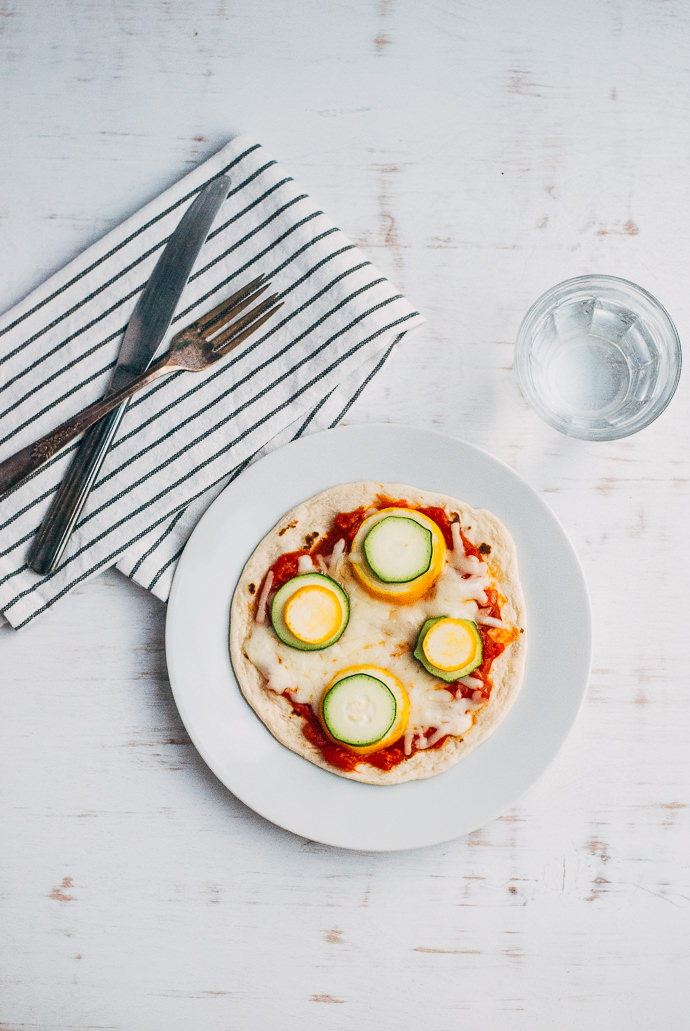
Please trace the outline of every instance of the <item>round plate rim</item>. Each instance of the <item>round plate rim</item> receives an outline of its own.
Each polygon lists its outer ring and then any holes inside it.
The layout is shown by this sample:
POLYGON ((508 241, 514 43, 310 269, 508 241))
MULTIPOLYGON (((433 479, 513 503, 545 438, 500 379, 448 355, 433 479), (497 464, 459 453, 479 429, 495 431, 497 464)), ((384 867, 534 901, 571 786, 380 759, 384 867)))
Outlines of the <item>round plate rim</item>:
MULTIPOLYGON (((562 747, 584 702, 591 666, 591 611, 586 583, 578 557, 560 522, 539 495, 511 467, 477 446, 438 431, 402 425, 369 423, 331 429, 301 437, 254 462, 211 503, 193 530, 177 566, 170 594, 166 622, 166 656, 172 693, 181 718, 201 758, 226 788, 251 809, 281 828, 323 844, 360 851, 389 851, 437 845, 478 829, 515 803, 548 767, 562 747), (383 464, 391 467, 391 455, 403 449, 403 464, 410 461, 410 444, 451 448, 455 458, 469 460, 495 476, 511 485, 532 507, 531 516, 540 520, 556 550, 571 591, 565 600, 569 616, 575 617, 579 648, 569 675, 570 694, 560 700, 559 718, 546 743, 541 742, 537 763, 520 757, 521 775, 512 777, 510 790, 497 791, 463 818, 463 810, 417 831, 398 826, 392 831, 382 823, 372 829, 319 829, 318 820, 300 819, 251 789, 253 760, 245 758, 233 775, 210 741, 208 721, 198 712, 198 698, 185 668, 184 651, 191 646, 184 632, 189 611, 185 594, 199 572, 199 556, 210 555, 207 535, 225 509, 254 484, 315 455, 325 442, 331 455, 335 447, 350 451, 360 438, 370 456, 375 442, 389 451, 383 464)), ((249 720, 244 729, 258 728, 261 757, 271 765, 285 766, 293 776, 299 765, 302 789, 310 791, 310 778, 323 778, 362 792, 358 806, 377 792, 382 802, 365 805, 373 812, 387 798, 402 798, 401 811, 428 809, 438 783, 463 782, 462 771, 483 765, 472 757, 483 754, 498 735, 505 737, 504 725, 514 722, 513 713, 523 705, 527 687, 524 683, 513 707, 493 735, 456 766, 437 777, 396 786, 376 787, 339 778, 310 764, 275 741, 243 699, 227 656, 227 617, 234 588, 244 563, 260 539, 295 503, 277 503, 269 525, 259 535, 233 571, 231 590, 228 585, 224 643, 231 691, 240 697, 233 700, 246 708, 249 720)), ((412 477, 366 474, 358 478, 380 482, 416 482, 412 477)), ((527 599, 528 656, 525 677, 531 676, 530 645, 533 635, 529 595, 527 599)), ((203 662, 203 648, 210 645, 218 654, 218 618, 214 641, 202 641, 196 659, 203 662)), ((324 467, 322 488, 356 479, 351 476, 333 481, 324 467)), ((462 494, 424 483, 415 485, 462 498, 462 494)), ((521 566, 521 580, 527 596, 529 580, 521 566)), ((515 537, 515 525, 498 511, 515 537)), ((463 498, 475 507, 484 507, 472 498, 463 498)), ((302 500, 319 492, 308 488, 302 500)), ((565 638, 572 645, 575 634, 571 631, 565 638)), ((216 532, 213 543, 221 547, 216 532)))

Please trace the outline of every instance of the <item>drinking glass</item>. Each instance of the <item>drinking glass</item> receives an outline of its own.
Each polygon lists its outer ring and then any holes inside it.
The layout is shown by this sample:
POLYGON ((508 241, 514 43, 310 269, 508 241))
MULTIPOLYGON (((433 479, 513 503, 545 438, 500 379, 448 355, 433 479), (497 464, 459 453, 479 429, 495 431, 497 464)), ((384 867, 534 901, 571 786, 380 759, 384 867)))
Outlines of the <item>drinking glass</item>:
POLYGON ((605 275, 587 275, 564 281, 546 292, 530 307, 519 328, 515 349, 515 366, 520 388, 531 406, 554 428, 566 434, 589 440, 611 440, 633 434, 651 423, 664 410, 674 394, 681 372, 681 347, 676 329, 666 310, 649 292, 627 280, 605 275))

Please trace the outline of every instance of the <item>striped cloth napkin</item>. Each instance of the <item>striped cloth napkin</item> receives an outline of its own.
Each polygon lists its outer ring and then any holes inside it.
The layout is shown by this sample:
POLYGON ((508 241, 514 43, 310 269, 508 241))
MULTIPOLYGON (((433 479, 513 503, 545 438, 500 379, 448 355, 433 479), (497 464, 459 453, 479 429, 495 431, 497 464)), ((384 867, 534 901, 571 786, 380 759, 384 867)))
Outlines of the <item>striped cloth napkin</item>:
POLYGON ((169 336, 263 271, 285 305, 258 333, 219 364, 203 374, 176 373, 153 384, 132 400, 59 567, 51 576, 37 576, 25 566, 26 552, 78 444, 74 443, 0 500, 0 611, 15 628, 23 627, 82 582, 112 565, 166 601, 177 560, 198 518, 227 483, 256 456, 307 432, 336 425, 406 332, 420 324, 422 318, 259 145, 241 136, 76 259, 0 319, 0 461, 99 397, 105 391, 127 321, 165 243, 193 197, 211 179, 223 173, 231 177, 231 191, 198 258, 175 315, 169 336))

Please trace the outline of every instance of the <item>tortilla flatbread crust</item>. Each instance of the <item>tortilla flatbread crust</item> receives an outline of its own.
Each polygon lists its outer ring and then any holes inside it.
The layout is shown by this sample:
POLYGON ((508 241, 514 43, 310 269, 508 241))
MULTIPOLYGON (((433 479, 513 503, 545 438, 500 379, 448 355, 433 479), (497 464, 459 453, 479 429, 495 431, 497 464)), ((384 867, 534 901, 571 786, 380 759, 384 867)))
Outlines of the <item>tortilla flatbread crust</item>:
POLYGON ((518 693, 523 676, 526 646, 524 627, 524 600, 519 580, 515 546, 505 526, 490 512, 473 508, 446 495, 423 491, 409 485, 356 482, 333 487, 318 494, 289 511, 261 541, 244 567, 233 596, 230 618, 230 654, 237 680, 244 697, 274 737, 282 744, 314 764, 339 776, 369 784, 390 785, 432 777, 452 767, 489 736, 505 716, 518 693), (476 546, 486 542, 492 548, 487 558, 492 581, 505 600, 501 606, 501 620, 522 630, 491 666, 492 691, 488 702, 477 711, 473 725, 460 737, 448 737, 436 747, 420 750, 389 770, 383 770, 363 762, 349 772, 327 762, 319 749, 303 735, 304 720, 293 709, 288 699, 272 690, 245 653, 244 646, 252 631, 257 594, 265 573, 282 554, 304 548, 306 536, 317 532, 321 536, 328 532, 337 513, 354 510, 360 506, 376 506, 377 495, 406 500, 412 505, 443 507, 450 518, 457 512, 464 535, 476 546))

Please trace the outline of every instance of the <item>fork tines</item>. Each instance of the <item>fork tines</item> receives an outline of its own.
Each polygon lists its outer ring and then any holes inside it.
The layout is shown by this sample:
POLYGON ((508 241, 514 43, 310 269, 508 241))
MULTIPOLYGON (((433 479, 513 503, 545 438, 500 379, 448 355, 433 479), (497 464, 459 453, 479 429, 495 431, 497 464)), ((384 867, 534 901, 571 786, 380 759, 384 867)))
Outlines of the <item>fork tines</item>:
POLYGON ((242 310, 271 284, 265 282, 265 275, 261 274, 232 295, 221 302, 195 322, 195 326, 207 336, 209 329, 212 333, 214 324, 222 322, 227 315, 235 314, 242 310))
POLYGON ((245 310, 271 285, 262 274, 195 321, 195 327, 210 344, 215 355, 222 356, 236 346, 257 329, 282 306, 282 302, 275 303, 279 295, 275 293, 266 298, 249 310, 245 310), (237 318, 243 310, 245 314, 237 318))
MULTIPOLYGON (((238 344, 257 329, 282 306, 283 302, 273 303, 277 301, 278 294, 272 294, 241 317, 216 334, 211 339, 214 353, 223 354, 238 344)), ((252 300, 256 295, 262 291, 256 291, 252 296, 252 300)))

